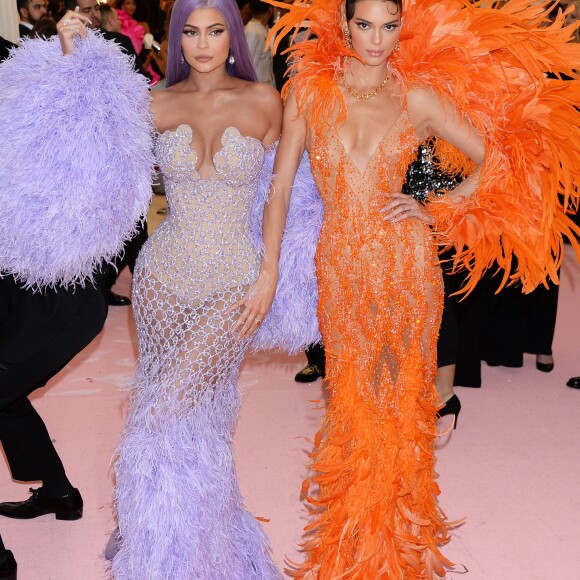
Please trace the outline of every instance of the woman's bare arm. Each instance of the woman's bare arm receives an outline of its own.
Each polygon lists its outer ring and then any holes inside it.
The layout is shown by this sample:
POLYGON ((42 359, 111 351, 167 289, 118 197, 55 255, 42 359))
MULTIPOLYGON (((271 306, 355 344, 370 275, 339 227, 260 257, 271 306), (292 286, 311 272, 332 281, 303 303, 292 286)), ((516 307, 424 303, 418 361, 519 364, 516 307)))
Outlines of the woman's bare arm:
MULTIPOLYGON (((460 114, 458 110, 450 104, 442 101, 433 92, 423 89, 413 89, 406 94, 407 104, 407 110, 412 124, 419 137, 426 139, 432 136, 440 137, 458 148, 477 164, 476 168, 469 177, 449 193, 449 198, 456 202, 460 201, 469 197, 474 193, 478 185, 481 166, 484 160, 485 151, 483 138, 474 128, 468 119, 460 114)), ((392 223, 396 223, 409 218, 417 218, 429 224, 433 224, 435 220, 425 207, 411 196, 398 192, 393 192, 391 201, 383 208, 384 218, 392 223)))
POLYGON ((457 148, 468 156, 477 166, 470 176, 449 193, 449 197, 456 202, 469 197, 476 191, 479 180, 480 170, 485 158, 485 147, 483 138, 475 129, 468 118, 460 114, 458 110, 449 103, 441 100, 431 91, 423 89, 412 89, 407 95, 407 105, 409 116, 418 135, 425 138, 432 136, 440 137, 457 148))
POLYGON ((291 190, 300 161, 305 148, 306 134, 306 124, 304 118, 299 115, 294 95, 290 95, 284 107, 282 130, 274 165, 274 178, 265 208, 263 223, 263 238, 265 250, 261 265, 259 278, 246 301, 246 309, 234 326, 240 337, 248 336, 256 327, 255 321, 261 321, 270 309, 276 291, 281 243, 290 201, 291 190))

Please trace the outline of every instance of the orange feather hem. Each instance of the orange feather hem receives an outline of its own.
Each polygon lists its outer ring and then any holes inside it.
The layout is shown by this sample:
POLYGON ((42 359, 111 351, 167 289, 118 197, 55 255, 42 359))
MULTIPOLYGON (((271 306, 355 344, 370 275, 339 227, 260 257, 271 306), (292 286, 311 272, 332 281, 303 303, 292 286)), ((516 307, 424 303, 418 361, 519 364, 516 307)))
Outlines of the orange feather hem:
POLYGON ((418 353, 410 353, 399 376, 405 377, 405 385, 397 385, 397 391, 405 394, 398 402, 398 411, 386 415, 364 400, 360 388, 361 380, 355 359, 341 366, 340 376, 329 377, 332 394, 321 431, 317 434, 312 459, 312 468, 316 475, 304 484, 303 491, 312 491, 307 500, 313 521, 306 527, 306 540, 303 547, 308 559, 302 565, 293 565, 287 572, 296 578, 367 580, 371 578, 432 578, 445 575, 445 569, 454 565, 440 553, 440 547, 449 541, 448 529, 459 522, 449 523, 437 503, 439 488, 436 482, 434 450, 436 410, 440 406, 433 386, 430 398, 424 395, 424 363, 418 353))

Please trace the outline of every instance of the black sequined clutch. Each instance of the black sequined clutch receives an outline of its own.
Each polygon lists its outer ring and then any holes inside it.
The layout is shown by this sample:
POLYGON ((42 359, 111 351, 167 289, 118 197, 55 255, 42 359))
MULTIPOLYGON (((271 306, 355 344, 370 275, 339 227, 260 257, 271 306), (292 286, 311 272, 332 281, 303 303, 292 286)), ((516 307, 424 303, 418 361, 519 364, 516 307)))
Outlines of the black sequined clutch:
POLYGON ((437 168, 433 155, 433 145, 431 140, 419 146, 416 159, 409 166, 406 173, 405 183, 402 188, 402 192, 412 196, 423 204, 430 193, 443 194, 446 190, 451 189, 458 185, 462 180, 460 176, 447 174, 437 168))

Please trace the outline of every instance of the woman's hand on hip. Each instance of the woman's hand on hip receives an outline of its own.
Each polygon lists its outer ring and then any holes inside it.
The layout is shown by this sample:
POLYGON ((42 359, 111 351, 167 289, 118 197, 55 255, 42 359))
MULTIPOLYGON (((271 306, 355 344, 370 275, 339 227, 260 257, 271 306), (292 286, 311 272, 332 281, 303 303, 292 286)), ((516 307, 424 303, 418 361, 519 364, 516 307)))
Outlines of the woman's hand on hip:
POLYGON ((430 225, 436 223, 432 215, 426 210, 424 206, 411 196, 398 192, 392 194, 392 198, 386 206, 380 211, 385 215, 383 219, 392 223, 397 223, 409 218, 416 218, 430 225))
POLYGON ((74 11, 68 10, 57 24, 57 29, 62 49, 64 55, 72 54, 74 47, 74 37, 77 35, 83 38, 87 37, 87 31, 86 27, 91 24, 90 19, 80 14, 79 15, 78 8, 74 11))
POLYGON ((243 299, 232 306, 227 312, 232 312, 237 309, 245 306, 243 311, 231 329, 231 333, 237 333, 237 339, 249 338, 258 329, 272 305, 276 292, 277 277, 268 272, 263 270, 260 274, 258 279, 250 288, 247 295, 243 299))

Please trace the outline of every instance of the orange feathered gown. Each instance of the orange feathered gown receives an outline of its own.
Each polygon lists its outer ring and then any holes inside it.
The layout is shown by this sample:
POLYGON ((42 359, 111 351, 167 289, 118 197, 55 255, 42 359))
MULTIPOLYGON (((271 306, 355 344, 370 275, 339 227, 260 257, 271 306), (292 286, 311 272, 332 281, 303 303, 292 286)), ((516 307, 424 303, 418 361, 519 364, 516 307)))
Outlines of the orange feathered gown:
MULTIPOLYGON (((340 141, 337 126, 347 113, 336 80, 349 53, 341 38, 339 0, 314 0, 307 6, 294 4, 272 31, 280 36, 307 22, 316 39, 299 43, 292 49, 292 74, 285 91, 293 90, 309 128, 312 171, 326 208, 317 253, 320 325, 327 354, 328 408, 312 454, 313 481, 308 500, 314 517, 306 529, 305 560, 291 573, 298 578, 374 580, 442 577, 450 564, 439 550, 448 539, 448 523, 438 504, 434 452, 436 412, 439 404, 434 384, 437 336, 442 306, 441 271, 437 261, 436 242, 456 248, 455 266, 468 269, 467 292, 495 261, 505 270, 503 284, 520 283, 527 292, 548 278, 555 280, 562 257, 562 237, 580 233, 565 213, 577 205, 580 163, 579 86, 572 64, 580 64, 580 50, 568 42, 574 30, 562 28, 562 19, 546 27, 543 5, 530 6, 528 0, 512 0, 499 9, 455 0, 406 2, 399 50, 390 65, 401 86, 403 111, 386 134, 363 173, 353 165, 340 141), (446 198, 432 200, 430 208, 437 221, 435 232, 417 219, 393 224, 384 221, 380 212, 391 192, 400 191, 406 168, 420 143, 404 110, 404 92, 410 86, 429 87, 467 116, 486 141, 486 157, 477 192, 468 200, 456 204, 446 198), (565 73, 574 80, 546 79, 545 72, 565 73)), ((444 167, 468 172, 473 164, 448 144, 438 141, 437 152, 444 167)))

